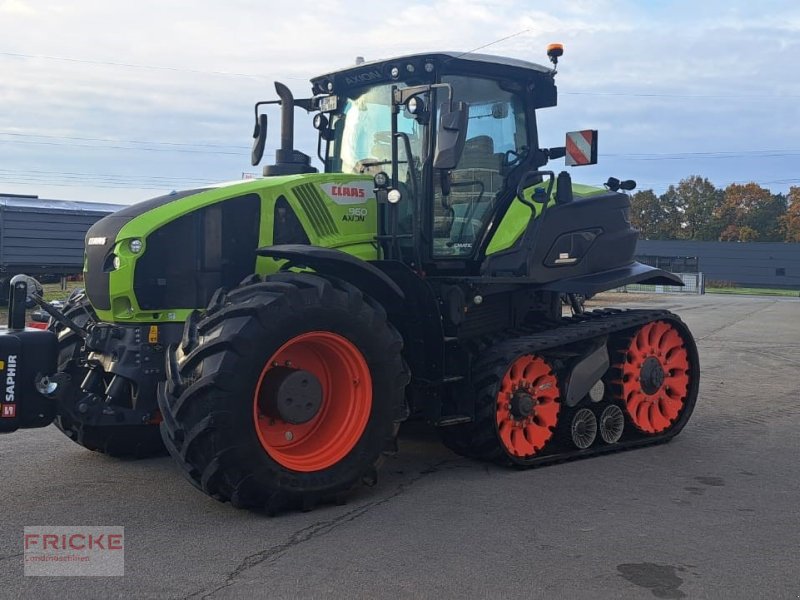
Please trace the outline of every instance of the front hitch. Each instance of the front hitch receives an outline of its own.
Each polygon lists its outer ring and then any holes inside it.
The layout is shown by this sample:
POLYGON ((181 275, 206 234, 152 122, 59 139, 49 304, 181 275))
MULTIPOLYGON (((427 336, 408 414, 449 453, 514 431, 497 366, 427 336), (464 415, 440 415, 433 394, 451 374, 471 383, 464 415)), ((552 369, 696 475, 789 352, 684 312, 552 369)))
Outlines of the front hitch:
POLYGON ((0 380, 4 389, 0 394, 0 433, 9 433, 21 429, 45 427, 51 423, 56 416, 57 404, 55 397, 61 384, 57 375, 58 344, 56 334, 51 331, 24 327, 26 303, 40 297, 37 292, 35 280, 24 275, 17 275, 11 280, 10 291, 8 327, 0 328, 0 380))

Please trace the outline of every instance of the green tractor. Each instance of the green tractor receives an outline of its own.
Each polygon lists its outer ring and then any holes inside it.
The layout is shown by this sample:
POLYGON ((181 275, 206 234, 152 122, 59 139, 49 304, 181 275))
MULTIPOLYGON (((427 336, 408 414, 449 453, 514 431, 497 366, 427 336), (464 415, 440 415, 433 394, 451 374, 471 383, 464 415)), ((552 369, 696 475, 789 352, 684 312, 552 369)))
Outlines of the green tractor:
MULTIPOLYGON (((0 335, 0 360, 7 386, 0 432, 54 423, 76 443, 114 456, 148 456, 168 450, 193 485, 220 501, 271 512, 341 499, 358 483, 375 484, 382 457, 395 451, 399 424, 412 417, 435 425, 448 448, 465 457, 527 467, 667 441, 683 429, 695 405, 699 378, 698 353, 691 333, 677 316, 665 310, 583 311, 578 299, 631 283, 682 285, 677 276, 633 261, 637 232, 630 226, 628 194, 635 184, 610 178, 604 189, 575 184, 568 173, 543 170, 549 161, 563 157, 570 166, 595 163, 597 131, 570 132, 563 147, 540 147, 536 111, 556 105, 555 69, 513 59, 443 52, 412 55, 357 65, 312 79, 312 97, 296 100, 286 86, 276 82, 277 100, 256 103, 252 164, 261 162, 269 127, 263 105, 281 105, 280 148, 260 179, 182 191, 130 206, 97 222, 86 235, 85 292, 72 297, 62 312, 47 306, 19 277, 12 287, 11 327, 0 335), (324 173, 311 166, 310 157, 294 148, 294 109, 312 111, 324 173), (52 313, 50 331, 25 330, 21 323, 26 295, 52 313), (568 298, 573 310, 562 316, 562 298, 568 298)), ((547 52, 555 68, 563 51, 555 44, 547 52)))

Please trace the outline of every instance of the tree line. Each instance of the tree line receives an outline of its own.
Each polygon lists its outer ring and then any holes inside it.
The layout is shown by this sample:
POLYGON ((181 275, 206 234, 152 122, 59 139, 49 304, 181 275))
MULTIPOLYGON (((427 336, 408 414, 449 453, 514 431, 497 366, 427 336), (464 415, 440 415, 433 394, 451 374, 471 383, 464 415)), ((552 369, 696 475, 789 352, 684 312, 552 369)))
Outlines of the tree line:
POLYGON ((800 186, 791 187, 788 194, 775 194, 754 182, 743 184, 732 184, 723 189, 717 188, 706 178, 694 175, 681 180, 677 185, 671 185, 662 195, 656 195, 652 189, 639 191, 631 196, 631 222, 640 232, 640 239, 672 240, 800 242, 800 186))

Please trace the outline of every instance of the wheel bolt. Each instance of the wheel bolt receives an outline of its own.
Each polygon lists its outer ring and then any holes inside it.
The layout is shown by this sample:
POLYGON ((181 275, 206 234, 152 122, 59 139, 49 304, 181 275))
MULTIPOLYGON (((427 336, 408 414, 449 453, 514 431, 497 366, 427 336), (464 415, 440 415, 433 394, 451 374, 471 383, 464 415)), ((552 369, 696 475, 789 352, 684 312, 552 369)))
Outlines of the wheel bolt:
POLYGON ((285 434, 285 438, 287 441, 291 441, 293 438, 294 437, 292 432, 290 431, 286 431, 285 434))

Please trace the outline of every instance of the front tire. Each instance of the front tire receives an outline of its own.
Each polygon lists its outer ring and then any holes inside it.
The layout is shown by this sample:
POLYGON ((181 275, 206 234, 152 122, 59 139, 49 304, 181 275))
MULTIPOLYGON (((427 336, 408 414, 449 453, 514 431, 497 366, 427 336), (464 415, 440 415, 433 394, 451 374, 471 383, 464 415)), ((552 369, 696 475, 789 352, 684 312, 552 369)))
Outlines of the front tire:
POLYGON ((397 428, 406 415, 404 392, 409 376, 401 357, 402 337, 389 323, 382 307, 348 283, 307 273, 280 273, 263 279, 254 275, 229 293, 217 292, 204 316, 188 319, 182 344, 169 350, 167 380, 159 389, 159 404, 164 420, 161 426, 164 442, 191 482, 205 493, 243 508, 265 508, 269 513, 293 505, 306 508, 339 496, 360 482, 374 484, 380 459, 394 448, 397 428), (307 413, 286 401, 295 399, 275 390, 287 382, 319 388, 319 398, 309 395, 307 413))

